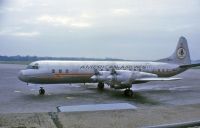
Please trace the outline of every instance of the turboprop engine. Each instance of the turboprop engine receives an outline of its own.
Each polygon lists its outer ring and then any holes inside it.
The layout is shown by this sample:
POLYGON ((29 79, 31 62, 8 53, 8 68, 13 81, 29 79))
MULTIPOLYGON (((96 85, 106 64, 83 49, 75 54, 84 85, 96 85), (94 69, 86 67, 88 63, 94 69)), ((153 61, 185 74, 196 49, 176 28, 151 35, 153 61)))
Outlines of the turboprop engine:
POLYGON ((158 76, 156 75, 151 73, 141 72, 136 71, 120 70, 116 70, 116 73, 114 74, 109 75, 107 78, 107 79, 106 83, 110 85, 113 88, 118 89, 131 88, 131 87, 135 80, 142 78, 154 78, 158 76))
POLYGON ((136 71, 122 70, 114 70, 114 69, 111 71, 101 71, 95 72, 95 75, 91 77, 92 80, 96 82, 102 82, 108 84, 112 88, 118 89, 131 88, 131 87, 135 80, 142 78, 154 78, 158 76, 155 74, 143 72, 136 71))
POLYGON ((95 69, 95 75, 94 75, 90 78, 95 82, 103 82, 107 81, 107 77, 110 75, 110 71, 96 71, 95 69))

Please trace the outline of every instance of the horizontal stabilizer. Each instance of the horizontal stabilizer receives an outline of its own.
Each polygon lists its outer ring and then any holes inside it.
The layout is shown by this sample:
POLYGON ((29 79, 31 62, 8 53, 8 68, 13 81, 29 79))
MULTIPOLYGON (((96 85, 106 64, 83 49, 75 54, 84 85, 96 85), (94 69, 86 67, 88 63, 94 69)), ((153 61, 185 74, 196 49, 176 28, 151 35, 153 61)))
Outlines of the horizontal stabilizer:
POLYGON ((137 82, 142 82, 155 81, 171 81, 180 80, 183 78, 142 78, 134 80, 137 82))
POLYGON ((190 68, 200 66, 200 63, 196 63, 196 64, 183 65, 180 66, 180 68, 190 68))

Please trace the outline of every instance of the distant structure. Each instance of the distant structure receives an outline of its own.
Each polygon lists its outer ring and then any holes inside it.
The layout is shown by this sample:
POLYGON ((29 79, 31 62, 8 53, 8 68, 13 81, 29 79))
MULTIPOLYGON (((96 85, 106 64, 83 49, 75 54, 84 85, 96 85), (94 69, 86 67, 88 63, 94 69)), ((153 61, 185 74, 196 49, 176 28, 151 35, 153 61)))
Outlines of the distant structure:
POLYGON ((93 60, 102 61, 108 60, 111 61, 126 61, 128 60, 121 59, 107 58, 101 59, 103 58, 92 58, 76 57, 46 57, 30 56, 19 56, 21 55, 13 56, 1 56, 0 54, 0 61, 30 61, 45 60, 80 60, 84 61, 84 60, 86 61, 91 60, 95 61, 93 60))

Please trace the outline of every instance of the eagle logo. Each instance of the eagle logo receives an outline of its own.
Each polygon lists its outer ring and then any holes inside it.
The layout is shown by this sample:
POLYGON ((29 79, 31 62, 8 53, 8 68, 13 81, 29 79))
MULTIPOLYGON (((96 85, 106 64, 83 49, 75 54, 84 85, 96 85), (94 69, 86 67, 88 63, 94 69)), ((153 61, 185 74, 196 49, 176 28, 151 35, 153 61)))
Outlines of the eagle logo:
POLYGON ((185 49, 181 47, 177 50, 177 56, 179 59, 183 59, 187 56, 185 55, 187 54, 185 49))

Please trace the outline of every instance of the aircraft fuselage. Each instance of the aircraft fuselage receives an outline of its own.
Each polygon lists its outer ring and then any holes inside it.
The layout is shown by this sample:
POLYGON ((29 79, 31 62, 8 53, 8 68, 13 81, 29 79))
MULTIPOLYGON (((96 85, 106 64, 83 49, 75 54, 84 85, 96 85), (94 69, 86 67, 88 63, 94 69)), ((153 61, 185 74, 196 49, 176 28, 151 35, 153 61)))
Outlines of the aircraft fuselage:
POLYGON ((120 70, 138 71, 143 72, 152 73, 157 75, 160 77, 170 77, 180 73, 186 70, 187 69, 179 68, 179 65, 175 64, 171 64, 159 62, 144 62, 124 61, 38 61, 31 63, 27 68, 27 69, 20 71, 19 78, 21 80, 28 83, 44 84, 65 83, 89 83, 93 82, 90 77, 94 75, 94 70, 103 71, 110 71, 111 69, 120 70))

